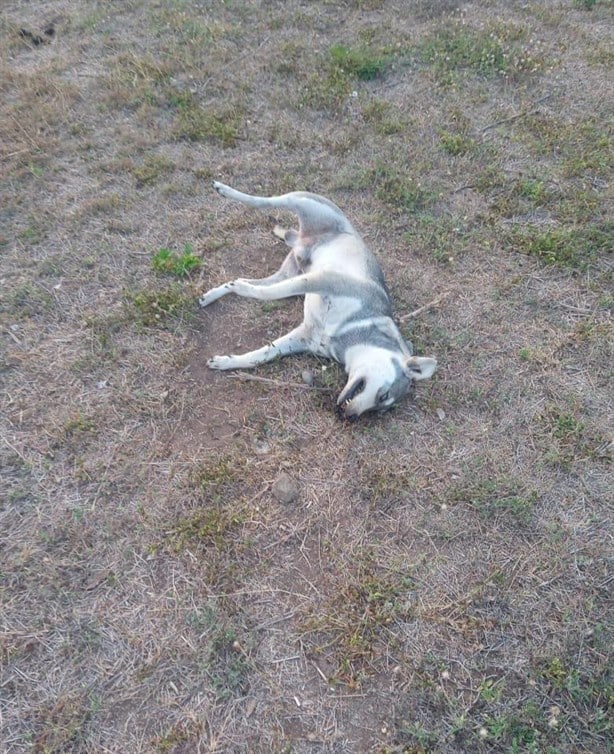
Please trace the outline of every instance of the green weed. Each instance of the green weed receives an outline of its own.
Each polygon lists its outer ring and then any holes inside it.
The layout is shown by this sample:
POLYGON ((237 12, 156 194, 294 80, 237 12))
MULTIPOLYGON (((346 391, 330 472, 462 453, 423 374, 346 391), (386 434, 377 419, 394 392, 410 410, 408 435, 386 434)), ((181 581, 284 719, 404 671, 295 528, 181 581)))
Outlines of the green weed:
POLYGON ((186 243, 181 253, 177 253, 165 248, 160 249, 152 258, 152 267, 158 272, 169 273, 178 277, 185 277, 193 271, 201 266, 202 260, 194 254, 192 244, 186 243))
POLYGON ((369 81, 381 75, 385 69, 386 65, 386 61, 385 57, 376 55, 371 51, 365 48, 350 48, 340 44, 335 44, 330 47, 329 54, 331 65, 347 75, 355 77, 363 81, 369 81))
POLYGON ((90 434, 94 431, 96 426, 93 419, 80 413, 75 413, 68 419, 67 419, 62 428, 63 434, 67 437, 72 437, 90 434))
POLYGON ((171 551, 175 553, 183 552, 187 547, 204 546, 213 546, 217 548, 222 548, 229 537, 245 519, 244 515, 230 505, 219 508, 215 507, 199 509, 193 513, 178 520, 173 530, 167 534, 166 541, 171 551))
POLYGON ((457 156, 466 154, 474 149, 475 143, 473 139, 467 135, 460 133, 454 133, 444 130, 440 130, 439 135, 440 141, 444 150, 449 154, 453 156, 457 156))

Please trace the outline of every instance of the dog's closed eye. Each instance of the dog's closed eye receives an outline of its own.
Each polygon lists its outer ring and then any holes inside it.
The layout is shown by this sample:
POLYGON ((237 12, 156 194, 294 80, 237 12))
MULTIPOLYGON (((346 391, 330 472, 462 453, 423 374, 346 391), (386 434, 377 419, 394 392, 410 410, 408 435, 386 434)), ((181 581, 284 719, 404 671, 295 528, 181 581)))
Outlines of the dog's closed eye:
POLYGON ((382 403, 388 400, 390 396, 390 395, 389 391, 384 392, 379 398, 379 402, 382 403))

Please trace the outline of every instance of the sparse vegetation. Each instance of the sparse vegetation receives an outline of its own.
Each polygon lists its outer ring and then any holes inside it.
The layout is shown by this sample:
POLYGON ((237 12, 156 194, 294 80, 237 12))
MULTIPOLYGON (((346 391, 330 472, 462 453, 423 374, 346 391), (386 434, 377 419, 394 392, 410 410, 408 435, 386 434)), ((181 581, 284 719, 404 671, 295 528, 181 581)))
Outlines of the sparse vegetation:
POLYGON ((595 262, 611 252, 614 239, 614 227, 605 224, 601 226, 587 226, 580 228, 557 228, 549 230, 544 230, 537 228, 529 228, 514 232, 511 238, 511 243, 519 251, 536 257, 545 263, 573 269, 585 269, 591 262, 595 262))
POLYGON ((196 752, 327 754, 608 754, 612 738, 610 512, 612 315, 612 122, 607 90, 613 59, 607 34, 614 12, 609 2, 458 3, 453 0, 415 0, 398 13, 383 1, 262 3, 125 0, 118 14, 99 4, 13 0, 0 13, 0 719, 0 751, 13 754, 196 752), (228 297, 202 312, 195 301, 202 290, 238 276, 261 277, 274 272, 284 255, 266 224, 293 222, 223 201, 208 185, 215 178, 257 193, 310 189, 329 197, 346 211, 382 264, 404 335, 418 354, 437 356, 438 373, 389 414, 345 426, 334 417, 335 397, 346 379, 343 366, 303 355, 261 366, 249 381, 206 369, 208 356, 253 348, 289 330, 301 317, 301 301, 260 302, 228 297), (284 476, 293 487, 293 503, 276 494, 284 476))
POLYGON ((137 321, 144 325, 150 326, 162 323, 169 317, 177 316, 182 313, 187 313, 192 307, 192 301, 187 292, 175 284, 164 288, 145 288, 128 296, 128 302, 134 312, 137 321))
POLYGON ((433 198, 433 194, 423 187, 419 180, 413 177, 409 170, 404 170, 390 163, 379 162, 378 164, 364 172, 360 181, 361 185, 373 187, 374 194, 380 200, 393 208, 405 210, 415 213, 425 208, 428 203, 433 198))
POLYGON ((218 110, 205 107, 198 103, 190 93, 173 97, 173 104, 178 108, 174 130, 175 137, 192 141, 201 141, 211 139, 225 147, 233 147, 239 137, 242 119, 240 106, 226 106, 218 110))
POLYGON ((488 76, 501 76, 514 79, 539 72, 544 68, 545 59, 540 48, 540 42, 525 25, 505 23, 481 24, 479 28, 471 27, 462 18, 438 29, 437 33, 424 41, 419 47, 419 55, 432 69, 442 83, 450 83, 464 70, 488 76))

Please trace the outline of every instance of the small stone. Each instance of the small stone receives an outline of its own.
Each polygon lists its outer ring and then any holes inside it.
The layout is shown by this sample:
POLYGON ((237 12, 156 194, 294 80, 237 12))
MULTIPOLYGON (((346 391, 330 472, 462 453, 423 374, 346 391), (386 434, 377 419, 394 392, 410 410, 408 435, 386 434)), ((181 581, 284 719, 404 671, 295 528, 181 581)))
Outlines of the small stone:
POLYGON ((298 483, 288 474, 283 471, 273 485, 272 490, 273 496, 280 502, 284 504, 289 504, 293 502, 298 498, 299 492, 298 483))
POLYGON ((446 416, 445 412, 443 409, 439 408, 437 408, 436 411, 438 417, 441 421, 445 420, 446 416))
POLYGON ((314 376, 312 370, 308 369, 306 369, 302 371, 302 378, 303 382, 307 385, 313 385, 314 380, 314 376))

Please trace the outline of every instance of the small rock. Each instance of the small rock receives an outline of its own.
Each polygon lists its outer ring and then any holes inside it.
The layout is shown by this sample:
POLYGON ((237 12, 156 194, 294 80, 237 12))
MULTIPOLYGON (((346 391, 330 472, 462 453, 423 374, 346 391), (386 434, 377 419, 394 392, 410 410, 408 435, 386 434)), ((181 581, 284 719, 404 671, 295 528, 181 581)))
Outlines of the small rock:
POLYGON ((306 369, 302 371, 302 379, 305 384, 312 386, 314 381, 314 376, 312 370, 308 369, 306 369))
POLYGON ((436 411, 438 417, 441 421, 445 420, 446 416, 445 412, 443 409, 439 408, 437 408, 436 411))
POLYGON ((271 449, 270 444, 265 441, 260 441, 255 443, 255 453, 258 455, 265 455, 269 453, 271 449))
POLYGON ((273 485, 272 491, 273 496, 280 502, 284 504, 289 504, 295 501, 299 494, 299 490, 298 483, 288 474, 283 471, 273 485))

